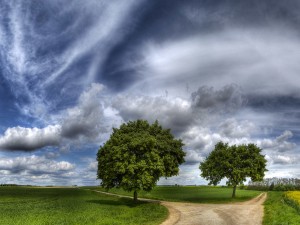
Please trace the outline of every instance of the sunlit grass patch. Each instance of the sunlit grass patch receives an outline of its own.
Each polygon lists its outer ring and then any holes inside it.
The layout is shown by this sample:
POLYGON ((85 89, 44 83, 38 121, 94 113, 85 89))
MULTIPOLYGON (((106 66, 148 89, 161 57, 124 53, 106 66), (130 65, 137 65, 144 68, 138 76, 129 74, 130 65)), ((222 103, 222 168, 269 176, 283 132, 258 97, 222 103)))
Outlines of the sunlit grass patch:
POLYGON ((48 225, 52 224, 59 225, 72 225, 76 224, 93 225, 104 225, 108 224, 121 225, 130 224, 134 225, 139 224, 157 225, 166 219, 168 213, 166 208, 156 203, 150 203, 140 202, 136 204, 130 199, 120 198, 113 196, 109 196, 91 191, 74 188, 45 188, 23 187, 0 187, 0 225, 48 225))
MULTIPOLYGON (((156 199, 161 200, 181 202, 206 203, 220 203, 239 202, 249 200, 257 196, 261 193, 260 191, 246 190, 237 190, 236 194, 236 198, 232 199, 232 188, 226 187, 202 186, 156 186, 151 192, 139 191, 139 197, 144 198, 156 199)), ((111 193, 132 196, 132 194, 120 189, 115 188, 108 191, 111 193)), ((105 189, 98 187, 85 187, 96 190, 105 191, 105 189)))

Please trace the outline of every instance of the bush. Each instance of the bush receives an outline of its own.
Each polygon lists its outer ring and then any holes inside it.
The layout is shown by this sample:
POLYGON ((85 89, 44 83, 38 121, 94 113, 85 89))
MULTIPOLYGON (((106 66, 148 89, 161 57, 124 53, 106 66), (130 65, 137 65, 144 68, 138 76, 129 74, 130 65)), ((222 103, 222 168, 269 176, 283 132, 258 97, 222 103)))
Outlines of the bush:
POLYGON ((248 190, 252 190, 263 191, 267 191, 270 189, 266 186, 258 185, 250 185, 252 186, 248 186, 247 189, 248 190))
POLYGON ((287 185, 279 184, 280 185, 275 185, 274 187, 274 191, 292 191, 296 190, 296 187, 294 185, 288 184, 287 185))

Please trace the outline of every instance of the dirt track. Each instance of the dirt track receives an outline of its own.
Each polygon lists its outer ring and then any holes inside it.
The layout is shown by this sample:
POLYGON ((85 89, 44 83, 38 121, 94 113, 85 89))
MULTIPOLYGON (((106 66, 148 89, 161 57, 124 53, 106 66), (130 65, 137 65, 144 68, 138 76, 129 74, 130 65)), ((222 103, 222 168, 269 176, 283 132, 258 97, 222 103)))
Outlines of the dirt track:
MULTIPOLYGON (((225 204, 205 204, 189 203, 173 202, 161 201, 139 198, 141 200, 153 202, 159 202, 163 205, 167 207, 169 211, 169 218, 160 225, 229 225, 261 225, 263 216, 263 204, 266 199, 267 195, 265 192, 257 197, 248 201, 239 203, 225 204)), ((129 197, 120 195, 108 193, 100 191, 94 191, 105 194, 122 197, 129 197)))
POLYGON ((162 205, 166 206, 169 210, 170 214, 168 219, 160 225, 174 225, 172 224, 181 225, 258 225, 262 224, 263 212, 263 205, 262 205, 266 198, 267 194, 264 193, 249 201, 240 203, 226 204, 198 204, 190 203, 168 202, 161 202, 162 205))

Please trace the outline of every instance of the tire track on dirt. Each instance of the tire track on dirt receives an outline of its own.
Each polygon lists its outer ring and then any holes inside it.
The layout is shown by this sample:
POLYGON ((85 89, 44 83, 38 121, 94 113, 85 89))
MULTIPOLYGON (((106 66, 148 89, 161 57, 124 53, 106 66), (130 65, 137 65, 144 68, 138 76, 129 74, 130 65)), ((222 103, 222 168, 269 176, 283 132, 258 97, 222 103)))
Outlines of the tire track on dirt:
POLYGON ((169 209, 169 218, 160 225, 192 225, 190 224, 197 225, 261 225, 263 216, 263 203, 267 197, 267 193, 263 193, 255 198, 251 200, 245 202, 228 204, 201 204, 191 203, 169 202, 164 201, 160 203, 165 206, 169 209), (172 220, 173 217, 179 218, 176 220, 172 220), (171 213, 175 211, 175 214, 171 213))
MULTIPOLYGON (((262 225, 263 211, 264 209, 263 204, 266 199, 267 195, 266 193, 262 193, 257 197, 245 202, 234 203, 230 204, 208 204, 190 203, 174 202, 162 201, 150 199, 139 198, 139 200, 151 202, 158 202, 169 209, 169 216, 161 225, 262 225)), ((128 198, 132 198, 132 197, 99 191, 95 190, 90 190, 97 192, 109 195, 128 198)))

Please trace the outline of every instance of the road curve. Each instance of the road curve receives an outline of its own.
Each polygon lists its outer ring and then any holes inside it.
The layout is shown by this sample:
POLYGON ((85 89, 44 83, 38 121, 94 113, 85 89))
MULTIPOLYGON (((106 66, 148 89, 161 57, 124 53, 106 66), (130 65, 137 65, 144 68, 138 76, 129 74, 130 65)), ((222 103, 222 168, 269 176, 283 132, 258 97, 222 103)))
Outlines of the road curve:
POLYGON ((229 204, 201 204, 191 203, 169 202, 164 201, 160 203, 165 206, 169 209, 169 218, 160 225, 192 225, 190 224, 197 225, 261 225, 263 216, 263 203, 267 197, 267 193, 263 193, 255 198, 251 200, 245 202, 229 204))

